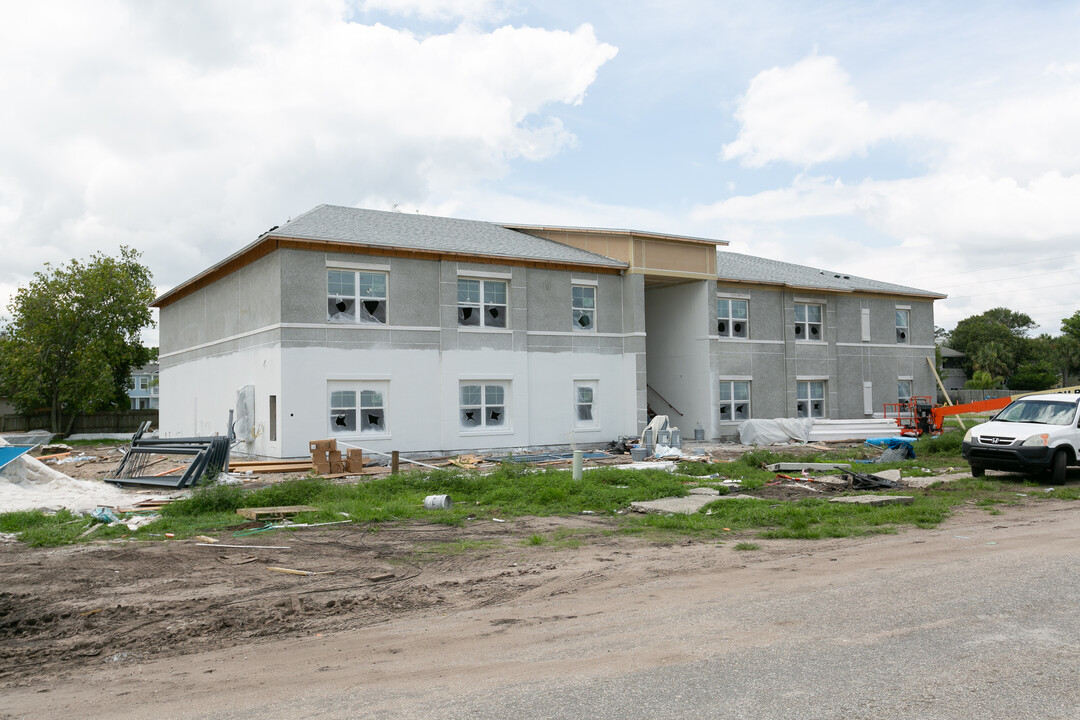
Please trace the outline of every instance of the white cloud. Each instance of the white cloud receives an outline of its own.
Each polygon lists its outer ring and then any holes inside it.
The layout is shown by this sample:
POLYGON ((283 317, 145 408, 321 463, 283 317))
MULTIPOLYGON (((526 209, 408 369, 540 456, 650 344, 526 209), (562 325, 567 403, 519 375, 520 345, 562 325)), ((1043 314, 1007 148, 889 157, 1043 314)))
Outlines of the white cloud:
POLYGON ((201 270, 269 227, 323 202, 349 204, 373 195, 408 204, 503 175, 513 160, 538 160, 572 146, 576 138, 554 113, 556 104, 578 104, 616 49, 599 41, 589 24, 571 31, 502 27, 486 33, 463 26, 444 34, 418 37, 405 30, 348 22, 345 0, 247 0, 185 3, 181 12, 170 2, 103 0, 91 6, 72 2, 27 3, 6 10, 0 29, 0 66, 25 70, 0 74, 0 237, 5 259, 0 275, 3 287, 22 282, 47 259, 64 260, 127 243, 142 249, 160 284, 170 286, 201 270))
POLYGON ((739 159, 747 167, 760 167, 772 162, 785 162, 806 166, 865 154, 870 146, 883 139, 896 139, 918 134, 936 135, 935 129, 944 123, 943 108, 931 103, 905 105, 886 113, 874 111, 866 102, 859 99, 848 75, 834 57, 812 55, 787 68, 775 67, 760 73, 752 79, 746 94, 739 99, 735 115, 741 126, 738 137, 722 149, 723 160, 739 159))
POLYGON ((361 7, 366 10, 377 10, 407 17, 414 16, 426 19, 445 20, 459 18, 471 20, 502 20, 510 14, 510 10, 502 0, 363 0, 361 7))

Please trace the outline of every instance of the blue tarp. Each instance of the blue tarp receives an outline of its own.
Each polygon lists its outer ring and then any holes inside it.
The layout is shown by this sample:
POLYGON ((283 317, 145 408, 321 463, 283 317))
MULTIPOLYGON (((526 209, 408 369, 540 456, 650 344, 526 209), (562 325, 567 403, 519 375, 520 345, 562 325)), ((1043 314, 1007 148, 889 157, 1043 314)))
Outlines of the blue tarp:
POLYGON ((887 461, 894 461, 897 459, 915 459, 915 455, 913 447, 916 438, 906 437, 901 436, 897 437, 870 438, 864 441, 867 444, 884 447, 887 450, 892 450, 896 452, 889 454, 896 457, 889 457, 887 461))
POLYGON ((20 456, 32 450, 34 446, 0 446, 0 469, 1 469, 20 456))

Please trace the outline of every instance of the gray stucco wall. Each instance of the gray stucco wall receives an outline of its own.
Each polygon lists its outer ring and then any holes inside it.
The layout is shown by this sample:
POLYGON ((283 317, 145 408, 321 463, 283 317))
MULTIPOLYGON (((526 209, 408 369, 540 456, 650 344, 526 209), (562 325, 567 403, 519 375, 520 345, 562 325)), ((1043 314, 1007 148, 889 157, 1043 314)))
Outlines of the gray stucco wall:
MULTIPOLYGON (((872 384, 871 412, 881 414, 884 403, 896 402, 898 379, 910 377, 915 395, 935 395, 934 381, 926 357, 933 358, 933 302, 906 297, 858 295, 809 291, 797 291, 724 282, 717 285, 717 294, 749 299, 749 339, 726 338, 712 340, 710 370, 715 378, 751 378, 751 413, 754 418, 795 417, 798 381, 823 379, 827 384, 826 411, 827 418, 865 418, 864 381, 872 384), (823 342, 797 340, 793 332, 795 303, 820 303, 824 308, 823 342), (897 344, 895 314, 898 307, 910 310, 909 343, 897 344), (863 310, 869 310, 870 337, 863 339, 863 310)), ((730 435, 731 427, 720 432, 730 435)))

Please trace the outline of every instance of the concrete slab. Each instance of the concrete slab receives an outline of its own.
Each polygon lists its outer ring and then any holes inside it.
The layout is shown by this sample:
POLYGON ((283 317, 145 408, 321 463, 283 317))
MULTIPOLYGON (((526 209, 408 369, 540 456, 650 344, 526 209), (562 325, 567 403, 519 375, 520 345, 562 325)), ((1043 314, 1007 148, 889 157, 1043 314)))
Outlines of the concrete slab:
POLYGON ((831 503, 836 503, 860 505, 879 506, 894 504, 912 504, 915 497, 909 496, 857 495, 859 496, 849 496, 834 498, 829 501, 831 503))
POLYGON ((894 482, 899 482, 901 479, 901 471, 898 469, 889 469, 870 473, 874 476, 884 480, 888 480, 894 482))
POLYGON ((766 469, 773 471, 801 471, 802 469, 815 470, 819 470, 850 469, 850 463, 825 463, 809 462, 805 463, 793 462, 784 462, 782 463, 776 463, 766 466, 766 469))
POLYGON ((651 501, 631 502, 631 509, 636 512, 645 513, 672 514, 693 514, 706 505, 716 500, 717 496, 694 494, 685 497, 665 498, 651 501))
POLYGON ((697 487, 689 489, 690 495, 702 495, 717 496, 720 494, 719 491, 714 488, 706 487, 697 487))

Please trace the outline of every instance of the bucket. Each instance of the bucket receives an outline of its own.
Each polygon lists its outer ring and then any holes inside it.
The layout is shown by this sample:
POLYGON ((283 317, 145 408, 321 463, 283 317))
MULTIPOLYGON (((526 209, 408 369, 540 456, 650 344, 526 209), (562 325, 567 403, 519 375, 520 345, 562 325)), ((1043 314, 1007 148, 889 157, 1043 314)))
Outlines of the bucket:
POLYGON ((635 447, 630 450, 632 460, 635 462, 640 462, 644 461, 647 455, 647 450, 643 447, 635 447))
POLYGON ((424 503, 425 509, 431 510, 452 509, 453 505, 452 499, 447 495, 430 495, 425 498, 424 503))

